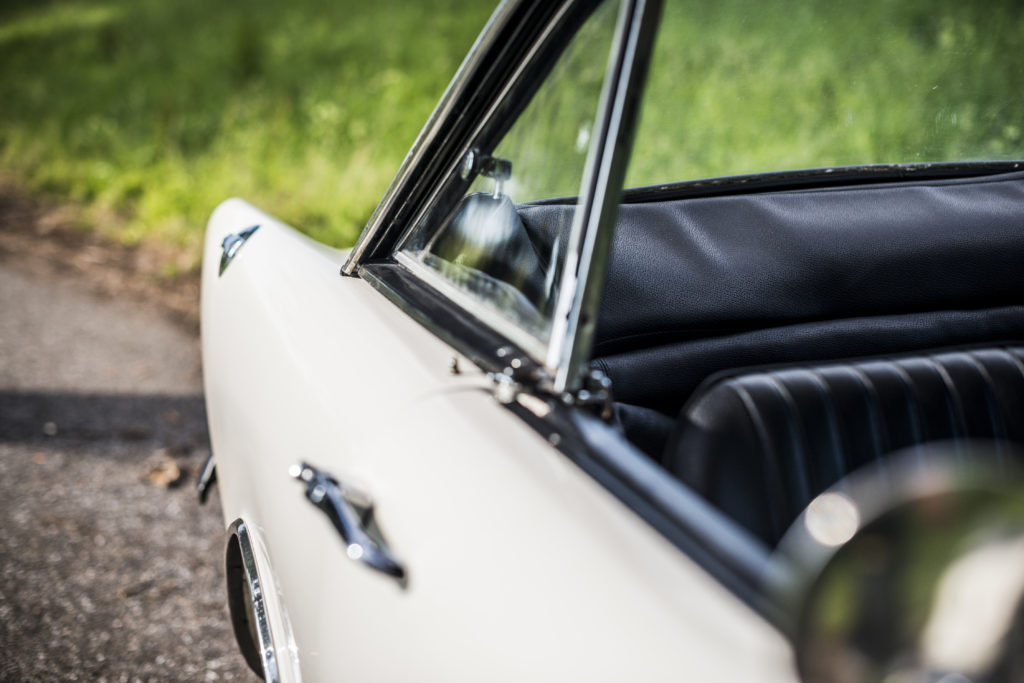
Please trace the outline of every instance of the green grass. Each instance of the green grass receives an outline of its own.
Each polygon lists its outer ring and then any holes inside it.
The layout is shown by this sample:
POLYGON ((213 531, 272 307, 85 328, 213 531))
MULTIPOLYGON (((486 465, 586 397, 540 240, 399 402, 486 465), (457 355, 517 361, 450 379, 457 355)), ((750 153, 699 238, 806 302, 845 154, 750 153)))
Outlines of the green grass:
POLYGON ((0 172, 34 192, 83 205, 88 219, 127 244, 149 239, 185 249, 198 259, 202 228, 215 205, 228 196, 244 196, 319 239, 339 246, 353 242, 455 70, 493 9, 491 0, 444 0, 418 4, 392 0, 282 3, 258 0, 241 4, 188 0, 124 0, 8 1, 0 6, 0 172))
MULTIPOLYGON (((493 6, 492 0, 281 2, 253 0, 242 5, 194 0, 6 0, 0 7, 0 174, 33 192, 83 206, 86 221, 126 244, 149 240, 182 249, 198 260, 203 225, 214 206, 227 196, 243 196, 318 239, 339 246, 353 242, 493 6)), ((1024 11, 1019 1, 985 2, 903 0, 779 2, 772 11, 759 0, 668 3, 650 88, 664 99, 645 108, 630 184, 789 168, 871 162, 1024 157, 1024 11)))

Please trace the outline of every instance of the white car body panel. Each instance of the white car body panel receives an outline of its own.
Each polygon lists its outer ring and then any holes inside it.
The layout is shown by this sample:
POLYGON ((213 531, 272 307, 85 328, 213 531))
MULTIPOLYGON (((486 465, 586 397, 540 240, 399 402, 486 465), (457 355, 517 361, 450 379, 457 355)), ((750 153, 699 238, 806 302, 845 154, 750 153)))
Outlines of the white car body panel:
POLYGON ((487 377, 462 358, 463 374, 452 376, 448 365, 455 352, 362 280, 339 276, 344 254, 321 246, 240 200, 228 200, 215 211, 207 231, 202 293, 203 347, 207 405, 226 524, 242 518, 258 541, 261 579, 275 594, 267 597, 282 680, 607 680, 796 681, 791 648, 782 635, 491 396, 487 377), (339 535, 286 472, 302 459, 371 494, 380 528, 409 573, 408 588, 348 558, 339 535), (217 273, 223 236, 256 224, 261 225, 221 277, 217 273), (296 655, 301 673, 289 665, 296 655))

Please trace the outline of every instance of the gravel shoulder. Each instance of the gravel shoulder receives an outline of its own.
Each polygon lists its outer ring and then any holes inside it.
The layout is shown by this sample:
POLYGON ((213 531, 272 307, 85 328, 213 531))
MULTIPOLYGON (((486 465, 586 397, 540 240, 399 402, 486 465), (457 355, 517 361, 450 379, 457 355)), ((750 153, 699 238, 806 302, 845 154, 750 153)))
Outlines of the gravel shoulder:
POLYGON ((194 274, 162 282, 146 271, 140 251, 113 247, 51 219, 53 211, 0 189, 0 521, 0 680, 216 681, 253 679, 236 649, 225 607, 222 560, 224 528, 215 494, 204 508, 198 505, 193 486, 197 469, 209 453, 196 322, 198 283, 194 274))

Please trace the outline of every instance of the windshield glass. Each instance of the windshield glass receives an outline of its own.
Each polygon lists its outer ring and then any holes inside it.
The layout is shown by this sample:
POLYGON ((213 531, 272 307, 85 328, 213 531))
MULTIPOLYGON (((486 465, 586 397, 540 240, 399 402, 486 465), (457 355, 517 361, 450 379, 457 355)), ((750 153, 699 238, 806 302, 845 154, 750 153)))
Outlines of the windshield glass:
POLYGON ((985 3, 956 0, 900 0, 768 2, 761 0, 720 0, 716 2, 666 2, 654 53, 645 101, 626 184, 632 186, 772 171, 885 163, 914 164, 927 162, 1024 159, 1024 5, 1018 0, 985 3))
POLYGON ((460 174, 473 184, 441 226, 431 224, 429 220, 418 226, 397 256, 408 266, 440 275, 447 294, 460 299, 479 316, 495 315, 515 325, 508 333, 526 333, 515 340, 541 357, 551 334, 553 307, 557 298, 559 279, 574 214, 572 201, 545 221, 531 220, 530 202, 577 194, 580 190, 621 3, 612 0, 602 3, 584 23, 516 121, 493 150, 474 148, 467 153, 460 174))

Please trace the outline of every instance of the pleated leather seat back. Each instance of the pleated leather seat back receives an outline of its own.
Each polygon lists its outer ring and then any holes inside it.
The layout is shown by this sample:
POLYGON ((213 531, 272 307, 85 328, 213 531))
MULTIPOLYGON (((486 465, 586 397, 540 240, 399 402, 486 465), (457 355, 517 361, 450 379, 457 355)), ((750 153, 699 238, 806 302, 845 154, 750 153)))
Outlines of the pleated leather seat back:
POLYGON ((812 498, 858 467, 903 448, 932 441, 990 439, 1000 442, 1024 442, 1024 344, 1001 347, 972 348, 902 356, 769 368, 713 378, 703 384, 685 406, 666 447, 666 464, 677 476, 767 543, 774 544, 812 498))

